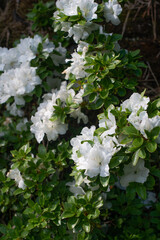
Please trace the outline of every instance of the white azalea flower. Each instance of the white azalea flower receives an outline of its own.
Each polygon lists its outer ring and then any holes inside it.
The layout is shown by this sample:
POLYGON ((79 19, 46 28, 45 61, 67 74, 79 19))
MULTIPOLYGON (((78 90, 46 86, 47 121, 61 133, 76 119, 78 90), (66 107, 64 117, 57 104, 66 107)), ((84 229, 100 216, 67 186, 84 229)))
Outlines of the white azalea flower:
POLYGON ((69 188, 70 192, 74 194, 76 198, 78 194, 79 195, 85 195, 85 192, 81 186, 76 186, 76 184, 74 180, 73 182, 69 182, 65 184, 68 186, 69 186, 69 188))
POLYGON ((115 116, 111 113, 111 108, 108 112, 108 118, 105 117, 105 118, 99 120, 99 127, 107 128, 109 130, 107 130, 102 134, 102 138, 103 137, 107 135, 111 135, 114 134, 117 127, 116 122, 115 116))
POLYGON ((144 161, 143 159, 139 159, 138 163, 134 167, 132 163, 127 164, 129 165, 124 165, 124 175, 120 177, 120 183, 123 187, 127 187, 131 181, 132 182, 144 183, 147 179, 149 173, 149 169, 147 169, 144 165, 144 161))
POLYGON ((122 110, 122 111, 126 111, 126 109, 127 109, 132 112, 136 112, 141 108, 143 108, 145 110, 147 109, 149 101, 150 101, 149 97, 141 96, 141 94, 137 93, 133 93, 130 98, 126 100, 121 104, 122 110))
POLYGON ((78 136, 72 139, 71 138, 72 152, 72 158, 74 161, 78 170, 85 170, 85 175, 89 176, 90 177, 94 177, 98 175, 98 174, 103 177, 109 176, 109 163, 112 157, 112 156, 120 149, 116 147, 115 140, 113 137, 106 136, 102 141, 101 144, 96 136, 94 136, 95 126, 92 126, 90 129, 86 127, 82 129, 81 135, 78 136))
POLYGON ((146 200, 142 201, 142 202, 145 206, 148 210, 152 205, 152 203, 158 202, 157 201, 156 194, 153 192, 148 191, 147 193, 147 197, 146 200))
POLYGON ((15 97, 19 97, 26 94, 30 93, 34 90, 35 86, 41 83, 41 79, 36 75, 36 68, 34 68, 30 67, 28 63, 21 65, 21 68, 11 69, 3 73, 0 77, 0 87, 1 85, 0 92, 0 102, 1 104, 7 101, 11 96, 15 97))
POLYGON ((118 2, 117 0, 109 0, 109 1, 105 3, 104 12, 104 17, 105 17, 107 22, 111 21, 113 23, 111 24, 117 25, 121 22, 120 21, 118 17, 122 11, 122 7, 121 6, 118 2))
POLYGON ((26 184, 25 186, 24 181, 21 175, 19 170, 18 169, 17 167, 16 169, 12 169, 7 173, 7 177, 12 178, 10 179, 14 179, 20 189, 21 188, 24 190, 26 188, 26 184))
POLYGON ((93 1, 95 0, 80 0, 82 1, 76 0, 58 0, 56 3, 57 8, 66 15, 69 16, 73 16, 78 14, 77 8, 79 7, 81 11, 83 16, 86 20, 86 21, 90 21, 97 18, 97 14, 94 13, 97 11, 98 4, 93 1))
MULTIPOLYGON (((147 113, 146 111, 142 111, 138 116, 134 112, 130 114, 129 118, 128 119, 129 122, 138 130, 139 130, 144 137, 147 138, 147 136, 145 132, 145 130, 149 131, 149 132, 154 128, 158 126, 160 126, 160 116, 156 116, 152 118, 149 118, 147 113)), ((157 140, 159 143, 160 139, 160 135, 157 140)))
MULTIPOLYGON (((49 141, 53 140, 54 141, 57 139, 59 134, 64 135, 68 129, 68 124, 62 123, 61 123, 59 119, 58 119, 54 121, 49 120, 51 119, 54 112, 54 107, 52 107, 57 105, 56 100, 60 99, 63 105, 65 106, 66 101, 69 97, 72 99, 73 103, 79 103, 79 104, 83 101, 81 95, 82 97, 82 93, 78 93, 76 96, 74 89, 67 89, 67 84, 66 82, 62 82, 59 90, 56 89, 52 91, 52 93, 45 94, 43 98, 44 98, 44 101, 39 106, 35 115, 31 117, 31 121, 34 123, 31 125, 31 132, 34 133, 36 138, 39 143, 43 140, 45 134, 46 134, 49 141)), ((79 118, 78 119, 82 118, 83 119, 84 118, 83 114, 79 111, 75 117, 79 118)))

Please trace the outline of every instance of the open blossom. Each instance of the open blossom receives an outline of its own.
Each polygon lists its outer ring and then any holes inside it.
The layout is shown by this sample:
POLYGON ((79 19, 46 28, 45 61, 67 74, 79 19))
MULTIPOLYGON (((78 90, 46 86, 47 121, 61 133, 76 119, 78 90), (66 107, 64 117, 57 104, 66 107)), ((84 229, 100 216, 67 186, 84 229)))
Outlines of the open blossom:
POLYGON ((86 67, 85 66, 86 61, 85 60, 85 56, 88 49, 88 45, 81 41, 79 45, 78 44, 77 52, 74 52, 75 53, 71 54, 72 58, 70 59, 65 60, 68 61, 66 62, 71 61, 71 64, 72 65, 62 72, 66 74, 65 78, 68 79, 69 79, 69 75, 71 74, 75 75, 76 79, 78 79, 86 77, 89 74, 85 72, 86 67), (81 54, 79 53, 78 52, 81 52, 81 54))
POLYGON ((149 101, 150 101, 149 97, 141 96, 141 94, 137 93, 133 93, 130 98, 126 100, 121 104, 122 110, 122 111, 126 111, 126 109, 127 109, 132 112, 136 112, 141 108, 143 108, 145 110, 147 109, 149 101))
POLYGON ((1 104, 5 102, 12 96, 12 97, 16 97, 24 95, 32 92, 36 85, 40 84, 41 83, 41 79, 36 75, 36 68, 34 68, 30 67, 28 63, 21 65, 21 68, 11 69, 3 73, 0 77, 0 87, 1 85, 0 92, 0 102, 1 104))
POLYGON ((116 1, 118 0, 109 0, 109 1, 105 3, 104 12, 104 17, 105 17, 107 22, 111 21, 113 23, 111 24, 117 25, 121 22, 120 21, 118 17, 122 11, 121 5, 116 1))
POLYGON ((8 177, 12 179, 14 179, 18 186, 18 187, 23 189, 23 191, 26 187, 26 186, 20 172, 18 168, 14 169, 12 169, 7 173, 7 177, 8 177))
POLYGON ((123 187, 127 187, 131 181, 132 182, 144 183, 147 179, 149 173, 149 169, 147 169, 144 165, 144 160, 142 159, 140 159, 136 165, 137 166, 133 166, 133 164, 131 163, 127 164, 129 165, 124 165, 124 175, 120 177, 120 183, 123 187))
MULTIPOLYGON (((36 138, 39 143, 43 140, 45 134, 46 134, 49 141, 53 140, 54 141, 57 139, 59 134, 64 135, 68 129, 68 124, 63 123, 58 119, 54 121, 51 121, 52 116, 54 112, 54 106, 56 106, 57 105, 56 100, 59 98, 65 107, 66 101, 70 96, 72 98, 72 102, 76 104, 80 104, 82 102, 82 98, 83 92, 76 94, 74 90, 72 89, 67 90, 67 84, 66 82, 62 82, 60 89, 60 90, 55 89, 50 93, 44 95, 44 100, 39 106, 35 115, 31 117, 31 121, 34 123, 31 125, 31 132, 33 132, 34 133, 36 138)), ((80 110, 80 112, 73 116, 76 117, 85 121, 83 115, 80 110)), ((88 122, 88 117, 87 120, 88 122)))
POLYGON ((98 174, 103 177, 109 176, 109 164, 112 157, 112 156, 120 149, 116 147, 116 143, 117 143, 115 138, 106 135, 104 139, 102 139, 102 143, 100 143, 98 137, 94 136, 95 126, 92 126, 90 129, 86 127, 82 129, 81 135, 78 136, 72 139, 71 138, 72 152, 72 158, 74 161, 78 170, 85 170, 85 175, 89 176, 90 177, 94 177, 98 175, 98 174))
MULTIPOLYGON (((158 115, 152 118, 149 118, 147 112, 145 111, 143 111, 138 115, 134 113, 130 114, 129 118, 128 119, 129 122, 138 130, 139 130, 144 137, 147 138, 147 136, 145 132, 145 130, 149 131, 149 132, 154 128, 160 126, 160 116, 158 116, 158 115)), ((157 140, 159 144, 160 140, 160 135, 157 140)))
POLYGON ((108 112, 108 118, 105 117, 99 120, 99 127, 107 128, 107 129, 102 135, 102 137, 107 135, 111 135, 114 134, 117 127, 115 116, 110 112, 111 110, 111 108, 108 112))
POLYGON ((92 21, 90 20, 95 19, 97 18, 97 14, 95 14, 96 10, 97 12, 98 4, 93 1, 95 0, 80 0, 82 1, 76 0, 58 0, 56 3, 57 8, 66 15, 69 16, 73 16, 78 14, 77 8, 79 7, 82 13, 82 16, 88 21, 92 21))

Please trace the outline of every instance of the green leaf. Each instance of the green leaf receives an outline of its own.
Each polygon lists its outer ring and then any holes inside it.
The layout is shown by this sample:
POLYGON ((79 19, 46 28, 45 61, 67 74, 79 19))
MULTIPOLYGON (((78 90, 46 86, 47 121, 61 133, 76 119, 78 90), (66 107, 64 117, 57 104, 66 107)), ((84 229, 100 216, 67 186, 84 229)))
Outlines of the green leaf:
POLYGON ((118 88, 118 94, 120 97, 124 97, 126 94, 126 89, 124 88, 118 88))
POLYGON ((151 174, 159 178, 160 178, 160 170, 155 168, 156 167, 154 167, 150 169, 151 174))
POLYGON ((90 223, 88 222, 84 222, 82 226, 85 232, 89 233, 90 231, 90 223))
POLYGON ((145 200, 147 196, 146 190, 146 187, 142 184, 136 184, 136 191, 140 198, 143 198, 141 199, 145 200))
POLYGON ((139 138, 135 138, 132 143, 132 146, 138 148, 143 144, 144 140, 142 137, 137 137, 139 138))
POLYGON ((157 148, 157 143, 155 142, 147 142, 146 145, 146 149, 151 153, 153 153, 157 148))
POLYGON ((67 223, 68 229, 72 229, 75 228, 75 227, 79 221, 79 219, 75 217, 73 217, 67 220, 69 221, 67 223))
POLYGON ((98 136, 101 135, 105 130, 106 132, 106 128, 102 127, 99 128, 94 131, 94 136, 98 136))
POLYGON ((42 144, 41 143, 38 147, 38 153, 39 157, 43 157, 41 158, 45 157, 47 152, 45 146, 42 144))
POLYGON ((123 144, 128 144, 129 143, 134 139, 130 138, 127 137, 123 139, 120 143, 123 144))
POLYGON ((145 148, 142 148, 140 149, 138 154, 140 158, 145 159, 146 157, 146 153, 144 149, 145 148))
POLYGON ((5 177, 3 173, 2 172, 1 170, 0 173, 0 180, 1 182, 5 181, 6 178, 5 177))
POLYGON ((128 158, 127 156, 116 156, 112 157, 112 158, 109 164, 110 168, 112 168, 116 167, 122 162, 126 161, 128 158))
POLYGON ((139 157, 139 153, 140 149, 139 149, 133 154, 132 158, 132 162, 133 166, 136 166, 137 162, 138 164, 139 157))
POLYGON ((125 135, 134 136, 139 136, 139 131, 132 126, 128 126, 124 127, 122 131, 125 135))
POLYGON ((93 192, 91 191, 87 191, 85 196, 88 201, 91 201, 93 194, 93 192))
POLYGON ((129 200, 133 200, 134 199, 136 195, 136 191, 134 185, 133 187, 131 183, 130 183, 126 190, 126 195, 129 200))
POLYGON ((87 81, 89 82, 87 83, 92 83, 96 80, 96 76, 95 73, 93 73, 89 75, 87 81))
POLYGON ((100 175, 100 181, 103 187, 107 187, 108 186, 110 177, 109 176, 105 177, 101 177, 100 175))
POLYGON ((97 93, 91 93, 89 96, 89 102, 91 103, 95 101, 97 96, 97 93))
POLYGON ((140 52, 140 50, 138 49, 134 51, 129 52, 131 53, 129 54, 133 57, 137 56, 140 52))
POLYGON ((106 99, 108 97, 109 91, 107 90, 102 90, 104 91, 100 92, 100 96, 102 99, 106 99))
POLYGON ((154 128, 153 128, 150 133, 151 138, 154 140, 156 140, 159 135, 160 131, 160 127, 159 126, 154 128))
POLYGON ((62 216, 62 219, 73 217, 75 214, 74 212, 68 211, 67 210, 63 212, 61 218, 62 216))
POLYGON ((42 89, 41 86, 37 86, 35 89, 35 93, 37 97, 41 97, 42 93, 42 89))
POLYGON ((23 193, 25 191, 22 189, 18 189, 16 190, 15 190, 13 194, 16 195, 23 193))
POLYGON ((68 17, 70 18, 68 19, 70 22, 74 22, 79 20, 81 18, 77 15, 73 15, 75 16, 68 17))
POLYGON ((88 95, 92 93, 95 89, 93 85, 91 84, 87 84, 86 89, 85 87, 83 97, 88 95))
POLYGON ((102 99, 98 99, 95 104, 92 105, 92 109, 97 110, 95 109, 100 109, 104 104, 104 103, 102 99))

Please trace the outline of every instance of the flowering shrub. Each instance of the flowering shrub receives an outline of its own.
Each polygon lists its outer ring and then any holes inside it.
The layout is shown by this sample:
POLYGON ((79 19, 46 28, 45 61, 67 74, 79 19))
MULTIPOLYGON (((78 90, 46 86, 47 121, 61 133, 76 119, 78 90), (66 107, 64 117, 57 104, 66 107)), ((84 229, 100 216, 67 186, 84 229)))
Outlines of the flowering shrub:
POLYGON ((111 0, 107 1, 57 0, 55 5, 52 1, 46 4, 38 3, 28 16, 34 23, 33 28, 39 30, 44 29, 48 31, 53 27, 51 35, 42 37, 36 33, 34 37, 24 38, 12 49, 0 48, 0 106, 1 110, 0 123, 0 206, 1 213, 0 226, 0 235, 2 240, 34 239, 77 240, 98 240, 102 239, 115 240, 143 239, 150 240, 160 239, 160 222, 159 185, 160 171, 159 167, 160 133, 160 98, 152 101, 143 93, 136 92, 136 87, 145 64, 140 61, 139 51, 130 51, 121 48, 118 42, 122 37, 114 33, 107 33, 107 24, 119 25, 124 1, 111 0), (40 16, 47 18, 47 10, 49 15, 54 11, 50 19, 43 22, 40 16))

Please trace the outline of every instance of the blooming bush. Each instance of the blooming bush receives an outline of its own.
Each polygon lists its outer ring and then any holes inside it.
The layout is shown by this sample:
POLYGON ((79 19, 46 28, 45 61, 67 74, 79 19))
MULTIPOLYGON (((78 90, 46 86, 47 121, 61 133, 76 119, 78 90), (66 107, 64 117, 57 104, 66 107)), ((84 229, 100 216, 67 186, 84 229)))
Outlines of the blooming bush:
POLYGON ((159 185, 160 171, 159 167, 160 133, 160 98, 153 101, 143 93, 137 93, 136 88, 145 64, 140 61, 139 51, 130 51, 121 48, 118 42, 122 37, 114 33, 110 33, 106 30, 108 24, 119 25, 124 2, 115 0, 104 1, 88 0, 57 0, 55 5, 52 1, 45 4, 38 3, 27 16, 35 23, 32 29, 53 31, 46 36, 41 37, 37 31, 33 38, 29 37, 23 39, 12 49, 0 48, 0 106, 1 110, 0 123, 0 206, 1 213, 0 226, 0 235, 2 240, 16 240, 20 239, 91 240, 97 239, 120 240, 138 239, 155 240, 160 239, 160 222, 159 185), (49 15, 53 12, 51 18, 43 22, 40 16, 47 18, 47 10, 49 15))

